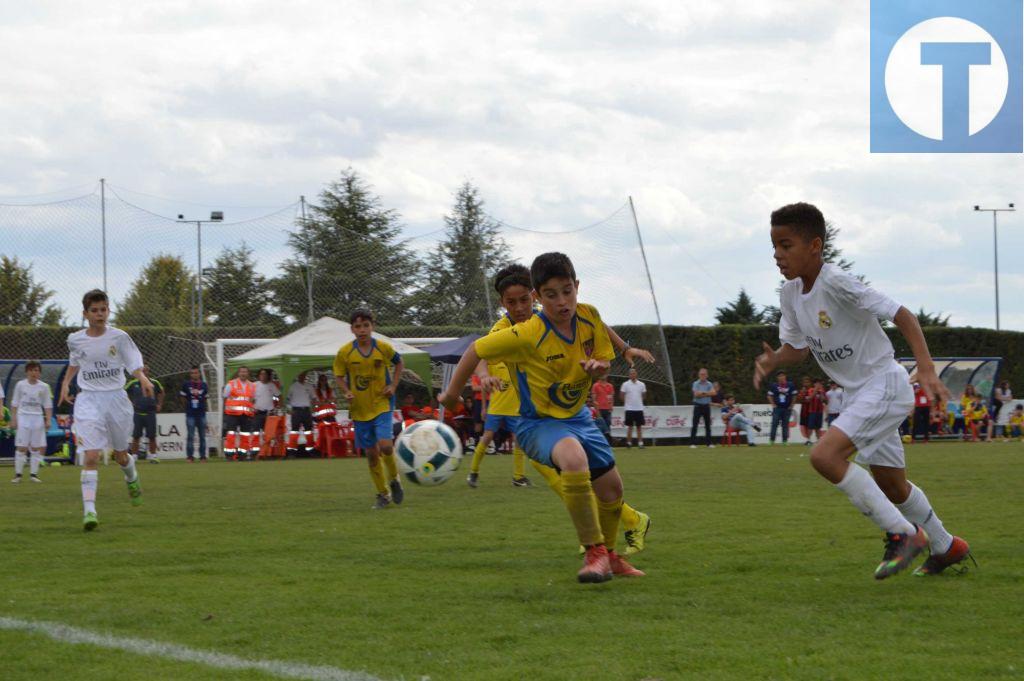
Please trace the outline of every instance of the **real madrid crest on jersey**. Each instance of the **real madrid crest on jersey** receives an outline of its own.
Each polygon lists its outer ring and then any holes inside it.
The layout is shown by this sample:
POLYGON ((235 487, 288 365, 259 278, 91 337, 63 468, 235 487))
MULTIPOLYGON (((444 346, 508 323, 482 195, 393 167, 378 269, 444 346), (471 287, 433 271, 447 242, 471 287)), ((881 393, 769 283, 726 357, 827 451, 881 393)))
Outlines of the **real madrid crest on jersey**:
POLYGON ((117 356, 117 350, 115 345, 110 345, 109 349, 108 350, 108 355, 113 358, 117 356))
POLYGON ((826 311, 820 310, 818 316, 819 326, 824 329, 827 329, 831 328, 833 323, 831 319, 828 315, 826 311))

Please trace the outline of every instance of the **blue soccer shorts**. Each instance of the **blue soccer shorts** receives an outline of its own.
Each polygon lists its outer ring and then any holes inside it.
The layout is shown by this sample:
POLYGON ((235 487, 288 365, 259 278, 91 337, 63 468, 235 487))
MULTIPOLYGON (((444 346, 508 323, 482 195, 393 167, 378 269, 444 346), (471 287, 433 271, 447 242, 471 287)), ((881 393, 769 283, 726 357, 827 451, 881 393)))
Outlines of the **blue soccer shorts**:
POLYGON ((392 421, 392 414, 389 410, 378 415, 374 419, 367 421, 354 421, 355 443, 356 447, 362 449, 369 449, 375 447, 380 440, 392 440, 393 436, 392 421))
POLYGON ((584 407, 575 415, 567 419, 519 417, 515 432, 518 444, 530 458, 546 466, 557 468, 551 458, 554 446, 562 439, 572 437, 580 442, 586 452, 589 470, 607 469, 615 465, 614 455, 610 446, 593 419, 588 407, 584 407))
POLYGON ((514 433, 520 418, 516 416, 498 415, 488 413, 484 425, 484 431, 490 431, 496 433, 503 428, 508 431, 514 433))

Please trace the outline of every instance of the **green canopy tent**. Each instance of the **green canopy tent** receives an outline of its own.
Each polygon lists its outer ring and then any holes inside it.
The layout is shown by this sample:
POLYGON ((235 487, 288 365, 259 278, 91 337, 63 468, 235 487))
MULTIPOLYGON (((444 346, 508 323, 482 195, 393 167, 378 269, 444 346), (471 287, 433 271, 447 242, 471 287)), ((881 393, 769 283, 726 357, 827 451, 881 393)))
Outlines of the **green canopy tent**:
MULTIPOLYGON (((254 349, 225 361, 226 377, 232 377, 239 366, 248 365, 253 372, 253 381, 258 368, 267 368, 276 372, 285 391, 299 373, 311 370, 326 370, 331 368, 336 354, 340 347, 355 340, 349 324, 331 317, 323 317, 309 325, 268 344, 254 349)), ((374 337, 389 342, 402 357, 407 375, 411 372, 429 387, 432 379, 430 355, 425 351, 375 333, 374 337)))

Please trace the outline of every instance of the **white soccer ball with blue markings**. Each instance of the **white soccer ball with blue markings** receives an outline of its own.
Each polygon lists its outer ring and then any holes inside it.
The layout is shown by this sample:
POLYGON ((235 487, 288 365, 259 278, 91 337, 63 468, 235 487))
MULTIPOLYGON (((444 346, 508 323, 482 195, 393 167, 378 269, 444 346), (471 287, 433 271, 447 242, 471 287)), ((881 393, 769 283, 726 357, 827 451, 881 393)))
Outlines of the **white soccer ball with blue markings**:
POLYGON ((463 452, 459 437, 453 429, 442 422, 434 420, 425 420, 409 425, 398 437, 395 446, 396 460, 399 469, 406 479, 417 484, 430 486, 442 484, 454 475, 461 464, 463 452))

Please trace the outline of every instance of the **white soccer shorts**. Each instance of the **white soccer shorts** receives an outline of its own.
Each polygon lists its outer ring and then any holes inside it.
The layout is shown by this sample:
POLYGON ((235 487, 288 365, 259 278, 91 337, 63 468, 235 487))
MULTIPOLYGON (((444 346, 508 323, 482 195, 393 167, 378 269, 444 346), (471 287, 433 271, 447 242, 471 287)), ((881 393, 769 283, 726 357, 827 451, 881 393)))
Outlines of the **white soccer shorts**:
POLYGON ((898 468, 905 468, 905 453, 898 429, 914 407, 914 395, 906 371, 900 370, 887 372, 873 377, 863 386, 854 393, 847 393, 840 416, 834 421, 833 426, 838 428, 852 440, 857 449, 856 461, 862 464, 898 468))
POLYGON ((43 415, 19 415, 18 420, 15 438, 15 448, 40 449, 45 449, 46 445, 46 429, 43 415))
POLYGON ((133 411, 132 406, 124 389, 114 391, 82 391, 77 397, 74 404, 74 428, 77 448, 83 451, 111 449, 115 451, 127 451, 133 427, 133 411))

